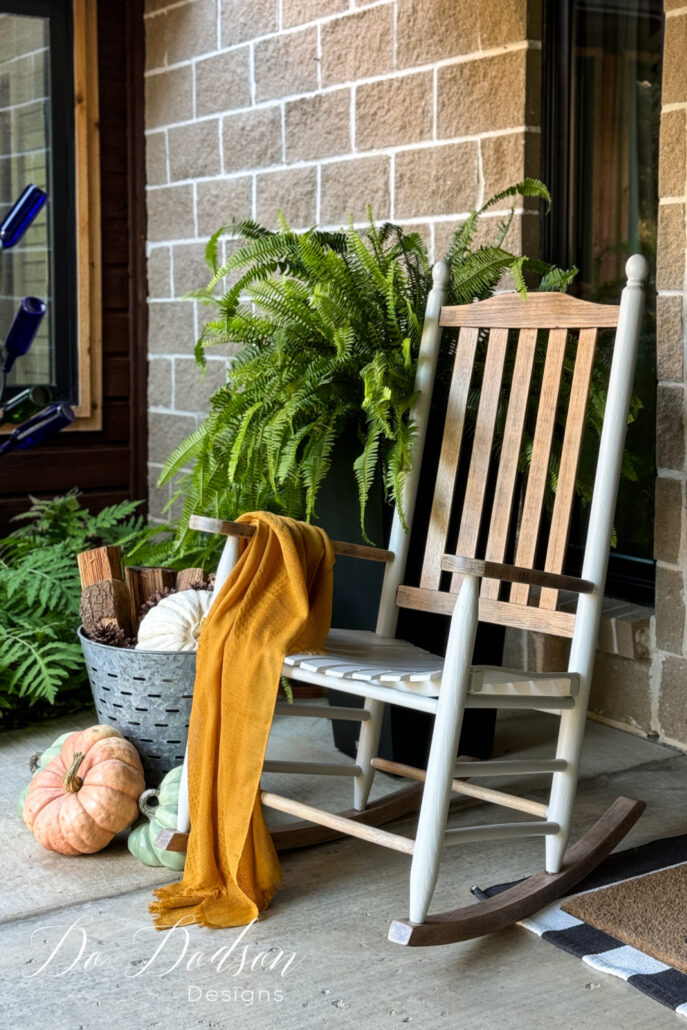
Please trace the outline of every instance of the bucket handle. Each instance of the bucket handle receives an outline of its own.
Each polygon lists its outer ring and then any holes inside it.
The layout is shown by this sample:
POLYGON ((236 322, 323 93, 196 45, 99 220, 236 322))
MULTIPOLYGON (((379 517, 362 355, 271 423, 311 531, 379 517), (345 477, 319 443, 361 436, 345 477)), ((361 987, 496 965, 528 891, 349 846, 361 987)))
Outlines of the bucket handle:
POLYGON ((155 811, 159 804, 150 805, 150 799, 154 797, 159 799, 160 791, 159 789, 154 788, 152 789, 148 789, 141 794, 138 800, 139 809, 144 816, 151 820, 155 817, 155 811))

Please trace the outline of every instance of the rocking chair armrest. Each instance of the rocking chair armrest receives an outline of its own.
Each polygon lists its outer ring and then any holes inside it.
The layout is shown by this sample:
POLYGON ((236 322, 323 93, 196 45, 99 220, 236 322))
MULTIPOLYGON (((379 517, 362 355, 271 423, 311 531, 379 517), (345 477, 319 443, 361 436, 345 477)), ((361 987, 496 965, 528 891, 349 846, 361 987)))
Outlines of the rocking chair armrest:
MULTIPOLYGON (((189 528, 216 534, 251 538, 256 530, 249 524, 217 519, 198 515, 192 515, 189 520, 189 528)), ((331 543, 335 554, 342 556, 347 556, 386 563, 391 563, 394 559, 394 552, 387 550, 365 545, 332 540, 331 543)))
POLYGON ((595 585, 589 581, 574 577, 477 559, 444 554, 441 560, 442 571, 500 580, 513 583, 521 583, 546 588, 572 591, 578 593, 591 593, 595 585))

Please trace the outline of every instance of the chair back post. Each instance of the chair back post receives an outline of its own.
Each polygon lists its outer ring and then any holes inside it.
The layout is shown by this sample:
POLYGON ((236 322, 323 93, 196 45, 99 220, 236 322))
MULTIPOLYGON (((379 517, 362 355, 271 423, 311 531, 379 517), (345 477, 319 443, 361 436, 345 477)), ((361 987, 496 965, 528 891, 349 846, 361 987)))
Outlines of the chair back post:
POLYGON ((388 547, 394 554, 394 561, 387 565, 382 587, 376 632, 385 637, 391 637, 395 634, 399 612, 396 603, 396 591, 404 578, 423 453, 426 438, 432 394, 441 342, 440 312, 445 303, 450 271, 448 264, 442 260, 435 264, 432 271, 433 287, 428 296, 421 342, 418 357, 414 388, 417 398, 411 411, 416 427, 416 434, 412 450, 410 471, 403 490, 403 506, 407 527, 405 531, 397 510, 394 514, 388 547))
POLYGON ((617 497, 643 310, 645 285, 649 267, 643 256, 636 254, 629 258, 626 265, 627 284, 622 293, 597 464, 582 573, 581 577, 594 583, 594 591, 579 596, 568 670, 581 675, 581 690, 589 691, 593 668, 617 497))

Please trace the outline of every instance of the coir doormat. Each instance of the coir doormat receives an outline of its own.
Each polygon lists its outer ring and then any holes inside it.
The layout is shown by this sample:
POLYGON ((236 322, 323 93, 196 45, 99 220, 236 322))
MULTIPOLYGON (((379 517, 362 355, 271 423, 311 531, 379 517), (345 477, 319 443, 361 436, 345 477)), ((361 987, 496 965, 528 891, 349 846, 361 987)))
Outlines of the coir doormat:
MULTIPOLYGON (((687 862, 687 835, 657 841, 612 855, 576 888, 574 895, 561 899, 520 924, 543 939, 579 958, 595 970, 621 978, 648 996, 683 1016, 687 1016, 687 974, 677 967, 687 952, 687 912, 680 901, 687 875, 684 871, 675 877, 668 874, 687 862), (624 910, 621 903, 623 892, 626 903, 630 899, 640 905, 651 904, 653 911, 646 913, 646 927, 642 931, 642 921, 624 910), (666 873, 651 883, 652 875, 660 870, 666 873), (600 889, 613 886, 613 896, 600 889), (619 886, 632 878, 625 891, 619 886), (585 892, 598 891, 597 898, 585 892)), ((473 888, 474 895, 481 899, 497 894, 514 884, 508 883, 485 889, 473 888)))

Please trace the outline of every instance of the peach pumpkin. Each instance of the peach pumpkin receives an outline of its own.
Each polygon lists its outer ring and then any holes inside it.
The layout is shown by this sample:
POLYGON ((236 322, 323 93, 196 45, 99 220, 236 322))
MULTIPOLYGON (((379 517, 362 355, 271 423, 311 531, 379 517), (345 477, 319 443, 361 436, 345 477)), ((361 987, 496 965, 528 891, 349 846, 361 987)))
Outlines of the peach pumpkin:
POLYGON ((105 847, 119 831, 133 823, 138 814, 138 798, 145 787, 142 765, 136 749, 113 726, 97 725, 71 735, 65 740, 59 754, 31 780, 23 810, 24 821, 41 845, 47 849, 70 855, 94 853, 105 847))

